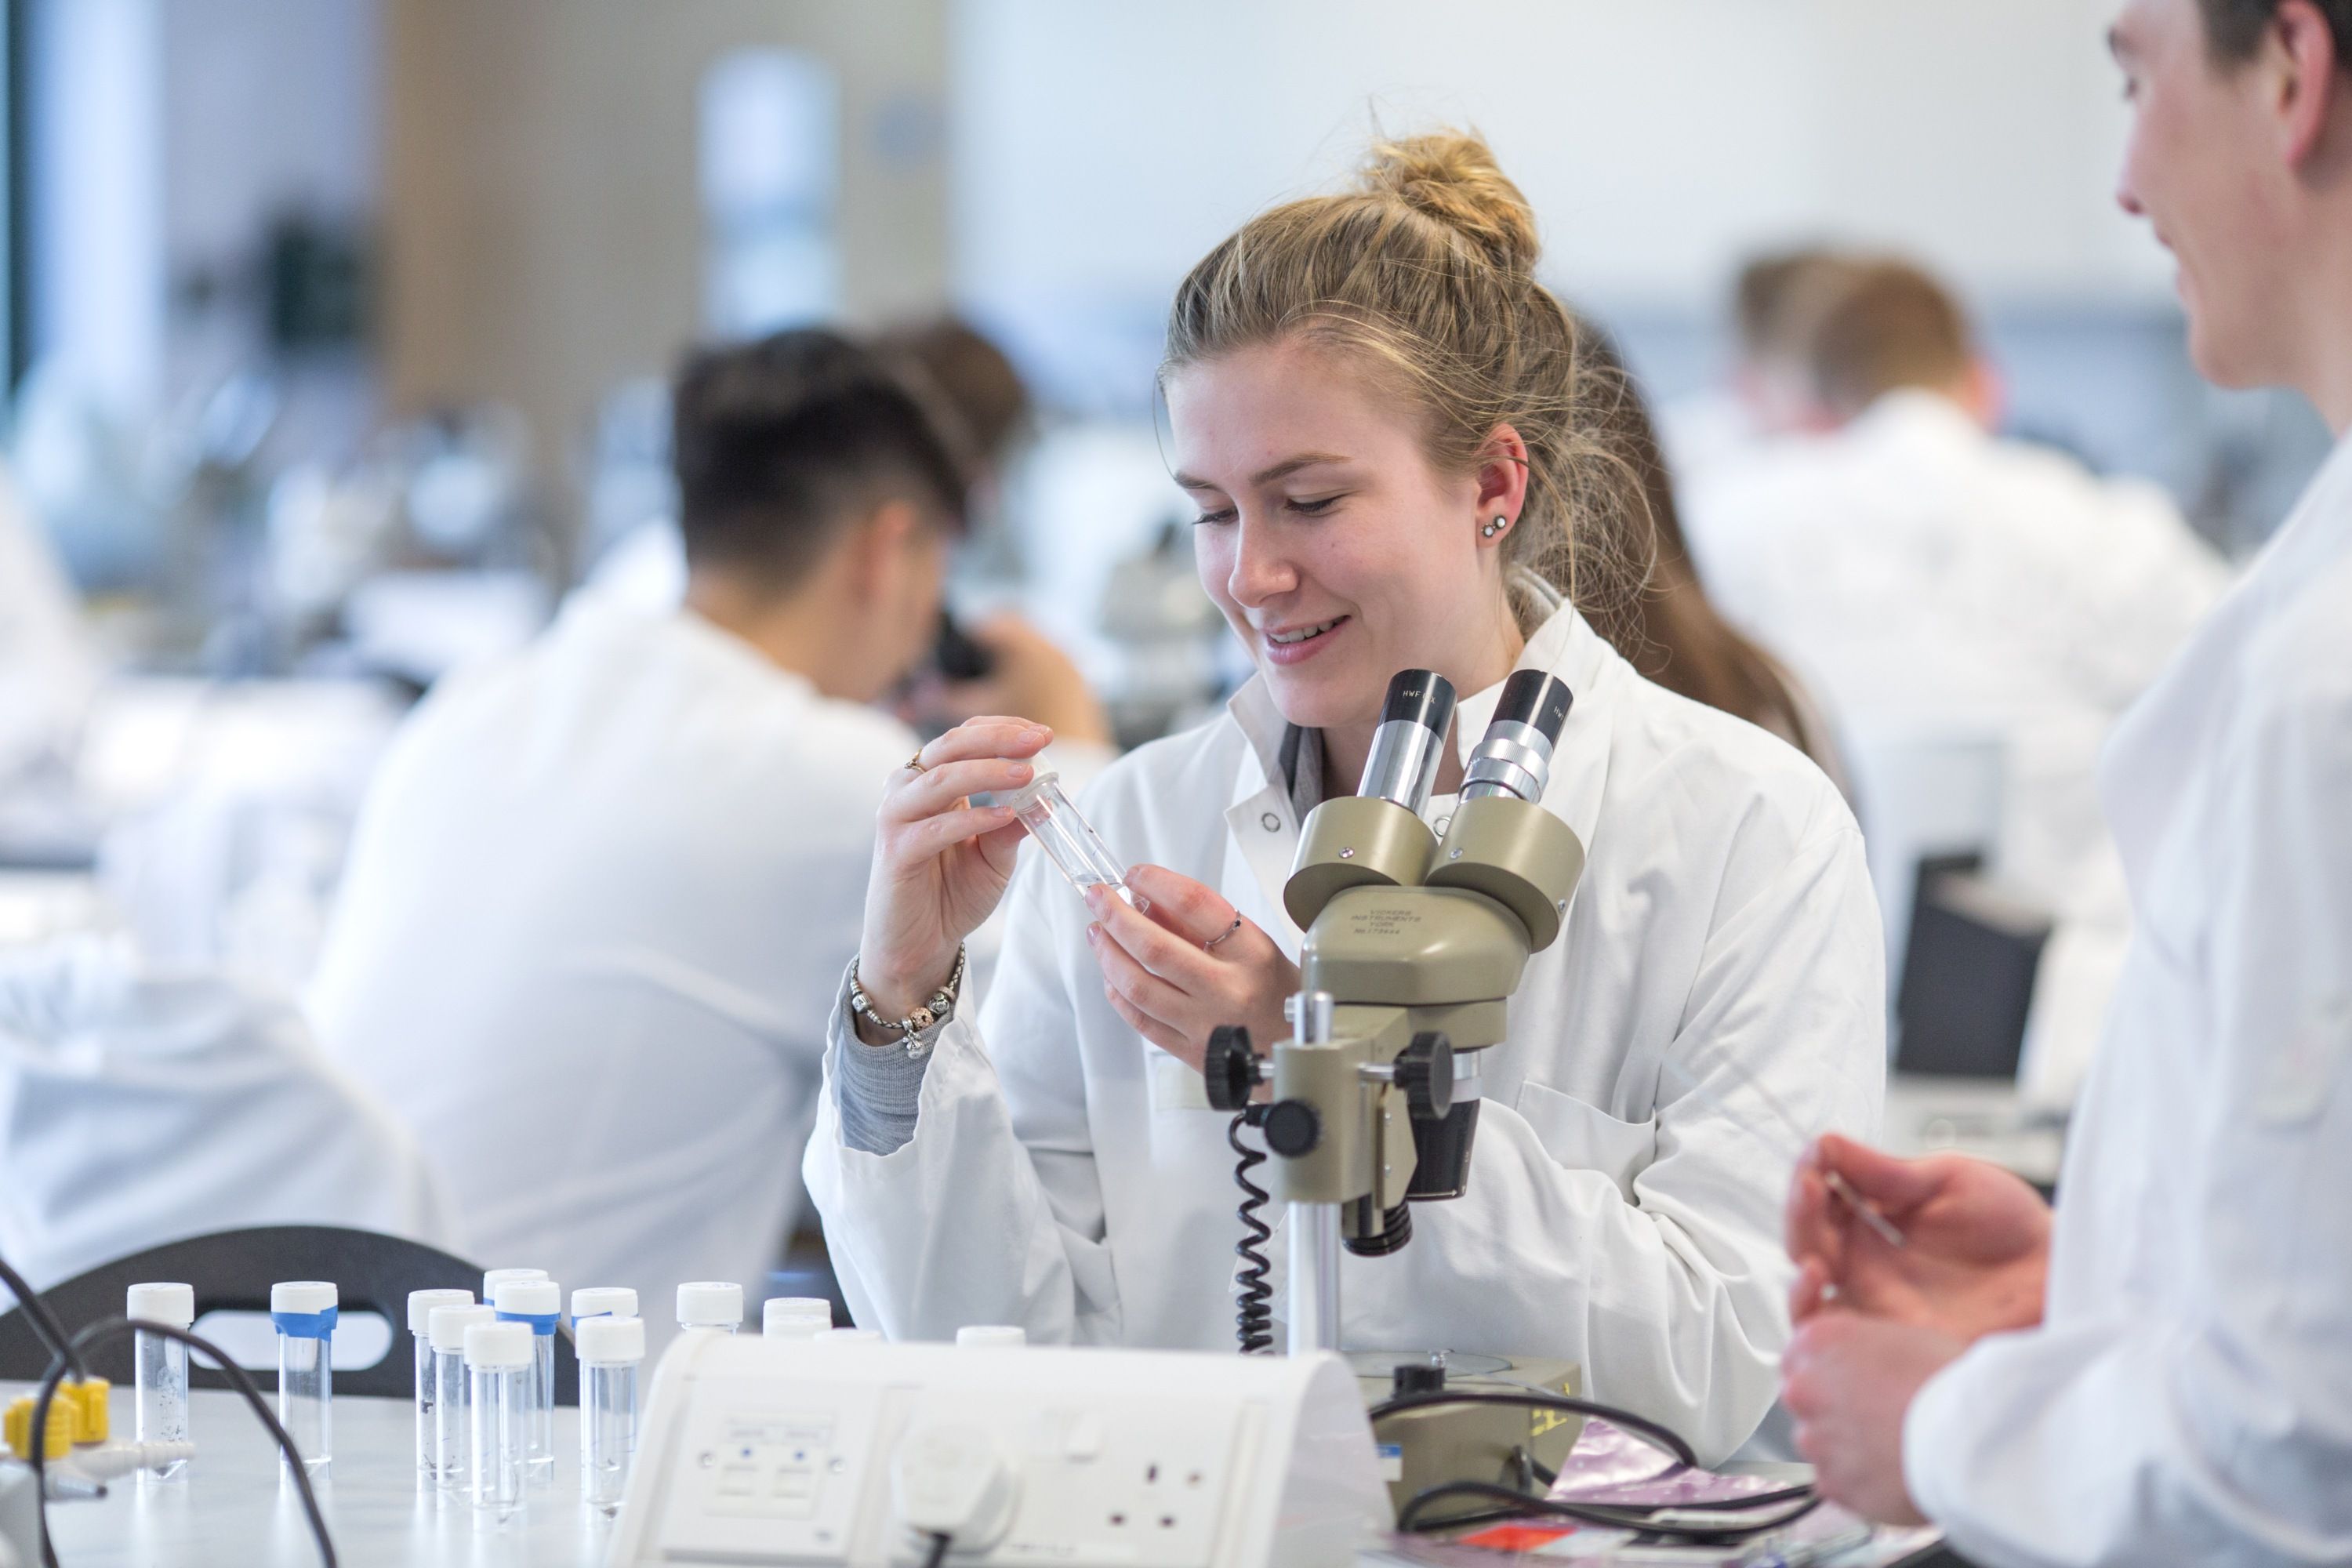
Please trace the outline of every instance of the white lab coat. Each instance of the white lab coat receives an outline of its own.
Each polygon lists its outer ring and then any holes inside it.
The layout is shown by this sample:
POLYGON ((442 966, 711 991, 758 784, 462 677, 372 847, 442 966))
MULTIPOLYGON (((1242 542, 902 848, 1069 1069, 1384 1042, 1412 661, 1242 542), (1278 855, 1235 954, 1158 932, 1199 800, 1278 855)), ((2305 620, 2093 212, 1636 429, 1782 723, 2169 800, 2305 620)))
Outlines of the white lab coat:
POLYGON ((483 1264, 545 1267, 563 1284, 636 1287, 659 1342, 678 1282, 721 1278, 756 1289, 779 1259, 799 1208, 798 1155, 811 1123, 826 1015, 858 937, 877 809, 888 775, 916 749, 912 733, 877 710, 828 699, 739 639, 684 610, 649 617, 583 599, 523 654, 438 687, 394 743, 364 807, 310 1002, 328 1049, 409 1122, 449 1183, 483 1264))
MULTIPOLYGON (((2142 692, 2229 584, 2228 569, 2154 485, 2098 478, 2059 452, 1990 437, 1952 400, 1922 390, 1890 393, 1838 435, 1786 441, 1690 489, 1685 522, 1710 594, 1726 614, 1793 664, 1828 704, 1856 752, 1864 833, 1892 831, 1906 803, 1873 797, 1873 756, 1927 736, 1986 740, 2004 753, 1994 870, 2067 922, 2122 931, 2129 919, 2095 788, 2096 756, 2116 718, 2142 692)), ((2036 1043, 2058 1100, 2069 1099, 2095 1035, 2036 1043)), ((2053 984, 2078 993, 2072 1005, 2042 1018, 2082 1016, 2081 986, 2058 973, 2076 952, 2095 964, 2095 943, 2067 936, 2047 955, 2053 984)), ((1916 867, 1904 864, 1880 896, 1903 906, 1916 867)), ((2088 996, 2092 1017, 2102 1008, 2111 971, 2088 996)))
POLYGON ((99 681, 99 664, 81 623, 78 598, 37 521, 25 511, 13 482, 0 472, 0 780, 45 755, 68 755, 99 681))
POLYGON ((1965 1555, 1986 1565, 2352 1563, 2352 442, 2344 443, 2250 574, 2119 728, 2102 765, 2101 787, 2129 876, 2137 930, 2063 1167, 2045 1318, 2038 1329, 1981 1341, 1923 1388, 1905 1423, 1905 1470, 1913 1497, 1965 1555))
MULTIPOLYGON (((1769 1407, 1787 1324, 1780 1205, 1794 1157, 1818 1131, 1877 1126, 1883 1086, 1883 967, 1877 921, 1853 816, 1824 775, 1781 741, 1643 680, 1570 610, 1539 627, 1520 662, 1558 672, 1576 692, 1546 801, 1591 850, 1562 941, 1535 957, 1511 1005, 1511 1034, 1491 1055, 1467 1196, 1416 1207, 1413 1241, 1397 1257, 1343 1262, 1344 1338, 1350 1348, 1502 1350, 1581 1362, 1591 1394, 1663 1419, 1715 1458, 1740 1445, 1769 1407)), ((1039 1340, 1231 1349, 1237 1193, 1225 1116, 1207 1110, 1197 1074, 1143 1042, 1111 1009, 1083 932, 1090 916, 1048 863, 1024 848, 997 982, 975 1020, 959 1015, 933 1048, 911 1142, 883 1157, 845 1147, 834 1093, 825 1094, 804 1169, 858 1321, 899 1337, 940 1338, 965 1322, 1019 1322, 1039 1340)), ((1215 721, 1133 752, 1102 776, 1082 805, 1116 855, 1171 868, 1213 885, 1295 957, 1301 939, 1279 903, 1299 833, 1277 760, 1286 725, 1255 679, 1215 721)), ((1456 732, 1475 743, 1500 687, 1464 699, 1456 732)), ((832 1053, 859 1048, 836 1014, 832 1053)))
POLYGON ((38 1289, 164 1242, 224 1228, 279 1224, 331 1224, 372 1229, 456 1249, 465 1241, 412 1140, 369 1096, 331 1069, 290 1002, 215 973, 154 971, 122 942, 84 934, 0 951, 0 1248, 38 1289))

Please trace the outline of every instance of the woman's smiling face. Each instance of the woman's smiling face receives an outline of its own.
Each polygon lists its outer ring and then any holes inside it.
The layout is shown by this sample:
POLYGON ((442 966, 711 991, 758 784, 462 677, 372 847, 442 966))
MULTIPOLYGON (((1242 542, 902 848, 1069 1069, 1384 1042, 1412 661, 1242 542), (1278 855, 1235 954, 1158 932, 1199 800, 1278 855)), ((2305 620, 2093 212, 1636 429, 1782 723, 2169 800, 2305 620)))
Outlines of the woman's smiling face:
POLYGON ((1279 710, 1290 722, 1318 729, 1368 727, 1375 723, 1390 678, 1404 668, 1434 668, 1467 693, 1507 673, 1520 644, 1503 584, 1498 542, 1481 538, 1481 521, 1517 516, 1524 496, 1525 459, 1495 461, 1473 474, 1446 475, 1430 464, 1413 412, 1330 353, 1295 339, 1236 351, 1172 371, 1166 383, 1177 479, 1200 508, 1194 540, 1201 580, 1265 675, 1279 710))

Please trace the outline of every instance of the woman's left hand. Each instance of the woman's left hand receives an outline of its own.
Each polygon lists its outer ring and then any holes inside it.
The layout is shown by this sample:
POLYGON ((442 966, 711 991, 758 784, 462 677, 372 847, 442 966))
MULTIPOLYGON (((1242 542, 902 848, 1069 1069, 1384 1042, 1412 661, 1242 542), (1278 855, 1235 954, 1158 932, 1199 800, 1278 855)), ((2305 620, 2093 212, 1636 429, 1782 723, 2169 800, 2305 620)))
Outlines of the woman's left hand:
POLYGON ((1128 885, 1144 910, 1133 908, 1101 888, 1090 890, 1087 900, 1097 920, 1087 933, 1104 977, 1106 994, 1118 1013, 1150 1042, 1201 1070, 1209 1037, 1218 1026, 1244 1025, 1261 1055, 1288 1033, 1282 1005, 1299 987, 1299 972, 1270 938, 1214 890, 1167 868, 1144 864, 1129 872, 1128 885))

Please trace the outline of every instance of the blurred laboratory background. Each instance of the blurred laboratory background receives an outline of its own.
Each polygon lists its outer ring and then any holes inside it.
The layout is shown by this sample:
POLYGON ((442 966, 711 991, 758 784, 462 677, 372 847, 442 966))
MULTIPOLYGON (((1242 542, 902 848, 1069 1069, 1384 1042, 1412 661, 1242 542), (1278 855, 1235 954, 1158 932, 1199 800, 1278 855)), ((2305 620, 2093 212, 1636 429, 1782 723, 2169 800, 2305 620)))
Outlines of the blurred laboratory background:
MULTIPOLYGON (((19 971, 0 1050, 2 1137, 27 1137, 39 1075, 107 1072, 39 1051, 121 952, 137 973, 210 973, 291 1007, 313 977, 360 803, 402 717, 440 681, 525 647, 580 595, 659 609, 679 595, 667 385, 688 348, 811 323, 902 333, 953 317, 1000 348, 1028 391, 947 587, 960 619, 1016 613, 1070 655, 1129 747, 1206 714, 1248 667, 1192 576, 1186 502, 1168 479, 1153 411, 1164 310, 1189 266, 1256 209, 1340 181, 1376 133, 1475 126, 1541 217, 1548 282, 1613 337, 1660 420, 1698 566, 1710 568, 1710 517, 1737 512, 1706 434, 1741 388, 1740 281, 1758 258, 1822 249, 1907 262, 1964 310, 1999 432, 2166 505, 2227 569, 2262 543, 2328 445, 2316 417, 2284 396, 2215 392, 2192 374, 2164 252, 2112 199, 2126 115, 2103 41, 2112 0, 1193 0, 1178 6, 1020 0, 5 0, 5 471, 0 474, 0 959, 76 942, 74 965, 19 971)), ((1911 1070, 2003 1085, 1994 1100, 1934 1111, 1937 1138, 2053 1136, 2074 1076, 2063 1062, 2020 1101, 2036 1029, 2097 1015, 2099 956, 2074 1000, 2030 994, 2066 947, 2065 911, 2003 871, 2002 820, 2019 794, 1997 738, 1880 721, 1881 697, 1843 701, 1832 650, 1776 647, 1827 709, 1872 845, 1895 971, 1916 954, 1916 1016, 1953 1017, 1917 987, 2011 995, 1961 1039, 1897 1041, 1911 1070), (1921 955, 1912 903, 1954 928, 1921 955)), ((58 1275, 161 1236, 105 1236, 46 1259, 23 1187, 0 1204, 28 1272, 58 1275)), ((350 1172, 353 1223, 432 1234, 425 1200, 376 1169, 350 1172)), ((1710 583, 1742 628, 1770 641, 1772 605, 1710 583)), ((373 1109, 396 1170, 410 1131, 373 1109)))

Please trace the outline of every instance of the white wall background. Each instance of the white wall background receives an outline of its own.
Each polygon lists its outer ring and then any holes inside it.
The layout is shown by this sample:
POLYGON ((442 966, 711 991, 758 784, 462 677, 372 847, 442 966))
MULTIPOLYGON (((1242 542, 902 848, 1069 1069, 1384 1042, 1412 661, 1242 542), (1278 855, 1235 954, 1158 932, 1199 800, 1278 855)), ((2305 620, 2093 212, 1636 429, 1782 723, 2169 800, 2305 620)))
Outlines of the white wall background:
POLYGON ((960 0, 953 16, 954 265, 961 291, 975 307, 1021 311, 1047 295, 1105 304, 1124 295, 1162 298, 1190 262, 1258 206, 1324 186, 1353 161, 1371 130, 1466 121, 1485 132, 1544 220, 1552 278, 1580 295, 1651 307, 1711 299, 1738 256, 1757 243, 1823 234, 1895 244, 1931 258, 1977 295, 2162 300, 2169 268, 2110 196, 2125 121, 2103 35, 2116 0, 1202 0, 1142 6, 1076 0, 960 0))

